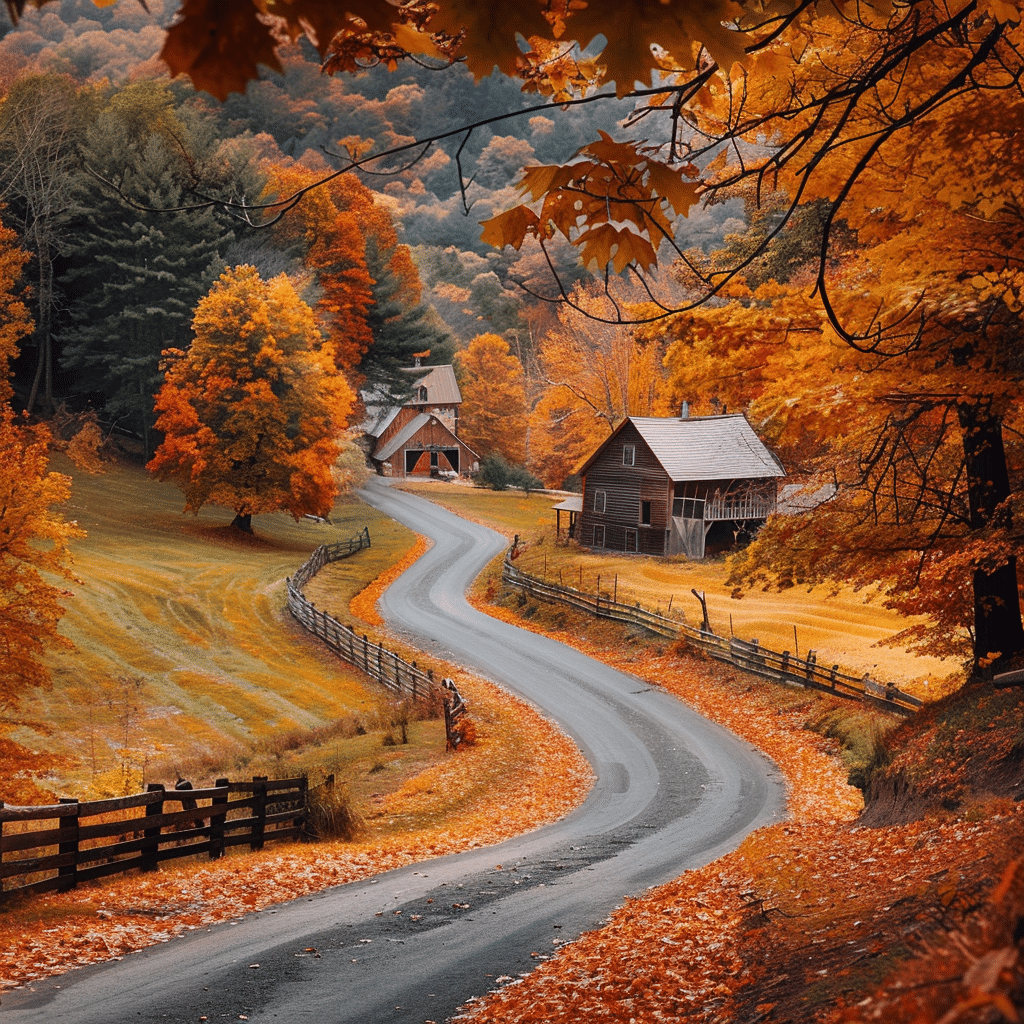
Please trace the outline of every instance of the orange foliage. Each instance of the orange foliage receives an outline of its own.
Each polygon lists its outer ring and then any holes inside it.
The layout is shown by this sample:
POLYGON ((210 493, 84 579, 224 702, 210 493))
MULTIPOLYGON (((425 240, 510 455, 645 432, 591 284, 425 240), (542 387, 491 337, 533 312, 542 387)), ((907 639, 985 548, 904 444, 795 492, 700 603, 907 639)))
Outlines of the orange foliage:
MULTIPOLYGON (((372 280, 366 266, 364 233, 368 225, 379 225, 382 219, 371 194, 357 179, 343 175, 324 187, 313 190, 295 210, 274 225, 275 236, 285 247, 301 238, 306 247, 304 265, 316 274, 321 293, 315 308, 327 338, 334 345, 338 366, 349 372, 357 365, 373 340, 366 318, 372 299, 372 280)), ((312 184, 319 176, 299 166, 287 168, 271 165, 268 189, 269 194, 289 195, 312 184)))
POLYGON ((459 385, 464 400, 460 416, 460 436, 481 457, 498 451, 512 464, 520 465, 525 461, 527 429, 525 384, 523 368, 518 358, 512 354, 507 341, 495 334, 485 334, 476 336, 456 358, 463 375, 459 385))
POLYGON ((166 379, 157 399, 158 427, 166 436, 148 467, 161 478, 176 481, 186 496, 186 510, 194 512, 208 502, 233 508, 240 517, 284 508, 295 516, 329 513, 337 489, 330 469, 339 451, 341 434, 355 397, 336 367, 331 345, 322 345, 309 308, 298 297, 285 274, 265 283, 251 266, 227 271, 198 305, 193 323, 195 339, 187 352, 169 352, 166 379))
POLYGON ((48 470, 52 437, 47 427, 20 420, 9 405, 13 392, 9 379, 9 366, 17 351, 17 341, 33 327, 27 309, 16 295, 16 282, 28 255, 14 246, 14 233, 0 225, 0 714, 17 704, 24 688, 46 684, 50 674, 40 658, 48 646, 71 646, 56 630, 64 609, 61 602, 71 594, 62 587, 54 584, 53 579, 73 580, 69 540, 84 535, 74 522, 68 522, 54 509, 70 497, 70 478, 48 470))
POLYGON ((559 487, 627 415, 651 416, 661 376, 662 341, 637 335, 628 325, 597 322, 590 317, 613 317, 612 305, 601 297, 578 290, 573 294, 574 305, 559 308, 558 326, 544 335, 538 352, 543 375, 543 392, 530 417, 531 435, 530 467, 549 487, 559 487))

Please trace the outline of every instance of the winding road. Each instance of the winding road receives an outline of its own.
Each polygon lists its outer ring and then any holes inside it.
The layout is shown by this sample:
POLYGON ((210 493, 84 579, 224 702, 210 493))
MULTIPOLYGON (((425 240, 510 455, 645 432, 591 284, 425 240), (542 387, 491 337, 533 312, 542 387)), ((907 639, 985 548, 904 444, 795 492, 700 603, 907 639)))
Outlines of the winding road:
POLYGON ((506 543, 499 535, 375 480, 362 494, 365 501, 434 541, 432 547, 386 592, 380 608, 394 630, 427 654, 461 664, 521 695, 563 726, 592 762, 598 778, 589 798, 575 811, 557 823, 495 846, 426 862, 334 889, 161 945, 115 962, 35 983, 34 989, 4 994, 0 1017, 4 1024, 110 1024, 114 1022, 195 1022, 200 1020, 307 1021, 323 1024, 420 1024, 447 1019, 466 1000, 495 986, 495 978, 528 972, 537 962, 533 955, 600 925, 622 899, 707 862, 734 847, 747 832, 782 815, 785 790, 777 770, 748 744, 698 716, 671 696, 565 646, 478 613, 463 598, 472 580, 506 543))

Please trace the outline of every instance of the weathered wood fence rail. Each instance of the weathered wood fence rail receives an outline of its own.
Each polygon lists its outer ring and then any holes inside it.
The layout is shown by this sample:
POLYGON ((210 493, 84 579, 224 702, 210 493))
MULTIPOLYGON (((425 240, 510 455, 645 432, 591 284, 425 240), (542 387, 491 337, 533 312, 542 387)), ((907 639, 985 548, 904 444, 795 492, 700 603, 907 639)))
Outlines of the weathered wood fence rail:
POLYGON ((133 870, 154 871, 167 860, 205 855, 212 859, 220 858, 229 848, 244 844, 257 851, 268 841, 294 840, 306 837, 306 778, 278 780, 256 777, 250 783, 218 779, 214 787, 203 789, 184 788, 166 789, 162 784, 151 784, 145 793, 95 801, 64 800, 54 805, 19 807, 0 804, 0 902, 9 895, 71 890, 79 883, 133 870))
POLYGON ((510 551, 505 558, 502 577, 505 584, 538 599, 566 604, 596 616, 640 627, 665 638, 683 640, 716 659, 728 662, 741 670, 774 680, 828 691, 849 699, 872 700, 901 713, 911 713, 921 707, 922 701, 892 685, 873 680, 867 675, 857 677, 841 672, 838 665, 818 665, 815 651, 810 651, 805 659, 796 658, 787 651, 779 653, 760 646, 757 641, 744 641, 734 637, 721 637, 707 629, 698 629, 640 606, 621 603, 600 591, 600 579, 594 592, 588 592, 545 581, 525 573, 513 564, 510 551))
MULTIPOLYGON (((303 594, 303 589, 324 566, 347 557, 371 545, 367 526, 360 534, 348 541, 330 545, 320 545, 294 576, 286 579, 289 611, 301 625, 324 642, 331 650, 345 661, 394 692, 419 700, 434 698, 441 692, 432 669, 421 670, 415 661, 409 662, 353 630, 325 612, 319 610, 303 594)), ((445 710, 446 742, 449 749, 457 748, 461 735, 456 725, 466 711, 467 706, 451 680, 445 680, 443 690, 452 696, 442 695, 445 710)))

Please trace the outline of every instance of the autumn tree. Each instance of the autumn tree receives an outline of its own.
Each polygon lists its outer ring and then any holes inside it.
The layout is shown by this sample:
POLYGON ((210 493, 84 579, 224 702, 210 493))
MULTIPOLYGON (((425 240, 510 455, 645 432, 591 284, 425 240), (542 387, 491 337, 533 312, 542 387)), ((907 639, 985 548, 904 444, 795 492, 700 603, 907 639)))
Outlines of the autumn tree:
POLYGON ((184 492, 187 510, 195 513, 208 502, 234 509, 233 526, 250 533, 252 515, 284 509, 297 518, 304 514, 328 515, 338 490, 331 469, 341 449, 343 430, 355 396, 336 367, 332 346, 323 344, 310 307, 300 300, 285 274, 265 282, 253 267, 241 266, 225 272, 198 305, 193 320, 194 338, 187 351, 168 351, 165 382, 157 398, 158 427, 166 436, 148 467, 160 478, 173 480, 184 492))
MULTIPOLYGON (((750 386, 775 404, 767 430, 784 434, 800 416, 797 404, 812 413, 804 425, 841 487, 836 499, 814 516, 776 523, 753 550, 749 568, 812 581, 831 578, 885 580, 886 599, 902 611, 928 613, 933 625, 911 627, 910 636, 947 652, 957 636, 967 637, 976 669, 1000 664, 1024 650, 1017 571, 1021 480, 1017 441, 1021 366, 1016 354, 1021 305, 1019 122, 1024 104, 1013 68, 1016 30, 991 9, 960 15, 918 3, 916 24, 899 9, 889 18, 867 12, 853 27, 826 17, 814 23, 806 51, 784 87, 740 73, 710 92, 700 117, 709 134, 746 140, 773 135, 780 146, 722 164, 714 172, 713 189, 741 188, 753 170, 766 190, 771 185, 779 214, 769 244, 802 219, 800 202, 813 204, 812 249, 799 289, 764 285, 744 301, 742 272, 755 269, 760 253, 731 265, 690 263, 685 272, 715 283, 720 295, 733 298, 712 326, 708 314, 693 318, 716 336, 724 367, 745 362, 755 368, 750 386), (832 382, 813 384, 807 371, 815 364, 831 367, 832 382), (872 67, 878 104, 856 90, 872 67), (816 336, 828 340, 828 358, 807 355, 816 336), (757 337, 777 351, 755 355, 757 337), (951 174, 954 161, 973 169, 971 174, 951 174)), ((678 358, 673 373, 689 373, 678 358)))
POLYGON ((57 630, 67 592, 55 581, 71 579, 69 541, 82 533, 73 522, 65 521, 58 508, 70 494, 70 478, 49 470, 51 437, 45 425, 29 425, 11 409, 10 363, 16 354, 18 341, 33 329, 28 309, 18 294, 18 278, 30 255, 17 247, 14 231, 0 226, 0 714, 17 705, 24 688, 46 684, 50 675, 41 657, 48 647, 69 645, 57 630))
POLYGON ((531 414, 531 438, 530 467, 550 486, 559 488, 585 458, 592 453, 626 415, 647 416, 653 412, 661 376, 662 341, 638 336, 630 326, 597 320, 610 309, 602 295, 586 294, 579 290, 572 305, 559 309, 559 324, 540 341, 539 352, 543 391, 531 414))
MULTIPOLYGON (((373 283, 366 261, 366 234, 369 224, 383 230, 381 211, 376 210, 373 195, 358 180, 347 177, 337 179, 324 188, 316 189, 288 216, 278 221, 273 228, 275 241, 286 248, 298 247, 302 254, 302 265, 315 275, 320 292, 315 308, 322 331, 334 347, 339 368, 350 373, 359 366, 373 343, 373 334, 368 322, 368 314, 373 301, 373 283)), ((318 179, 314 173, 298 166, 287 168, 272 166, 267 187, 270 195, 291 194, 314 183, 318 179)))
POLYGON ((460 376, 460 388, 463 400, 460 416, 460 436, 474 450, 483 456, 498 452, 510 463, 520 465, 526 461, 528 423, 523 368, 505 340, 495 334, 482 334, 473 339, 467 348, 458 354, 456 363, 460 376))
POLYGON ((57 299, 54 283, 54 264, 67 245, 67 222, 73 207, 75 169, 78 165, 78 143, 87 122, 88 97, 66 76, 47 74, 18 79, 0 100, 0 201, 9 203, 25 247, 32 253, 34 263, 36 319, 34 338, 37 354, 36 368, 27 405, 31 411, 41 395, 45 412, 53 412, 53 349, 54 315, 57 299))

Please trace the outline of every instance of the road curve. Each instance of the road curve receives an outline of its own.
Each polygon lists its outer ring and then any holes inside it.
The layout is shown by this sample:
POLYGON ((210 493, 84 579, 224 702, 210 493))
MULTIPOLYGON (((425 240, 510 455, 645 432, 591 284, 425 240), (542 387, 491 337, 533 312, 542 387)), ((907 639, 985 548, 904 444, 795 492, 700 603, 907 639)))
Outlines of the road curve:
POLYGON ((343 886, 137 953, 120 962, 84 969, 4 995, 0 1016, 5 1024, 108 1024, 112 1021, 177 1022, 224 1019, 409 1024, 446 1020, 465 1000, 495 986, 494 978, 528 972, 555 944, 598 926, 624 898, 709 861, 735 846, 747 832, 783 814, 784 788, 778 772, 751 746, 698 716, 671 696, 562 645, 478 613, 463 598, 474 576, 503 548, 503 538, 417 497, 374 480, 362 495, 367 502, 433 540, 433 545, 385 594, 380 607, 393 628, 425 652, 474 670, 528 699, 571 734, 594 766, 598 780, 585 803, 561 821, 496 846, 434 860, 343 886))

